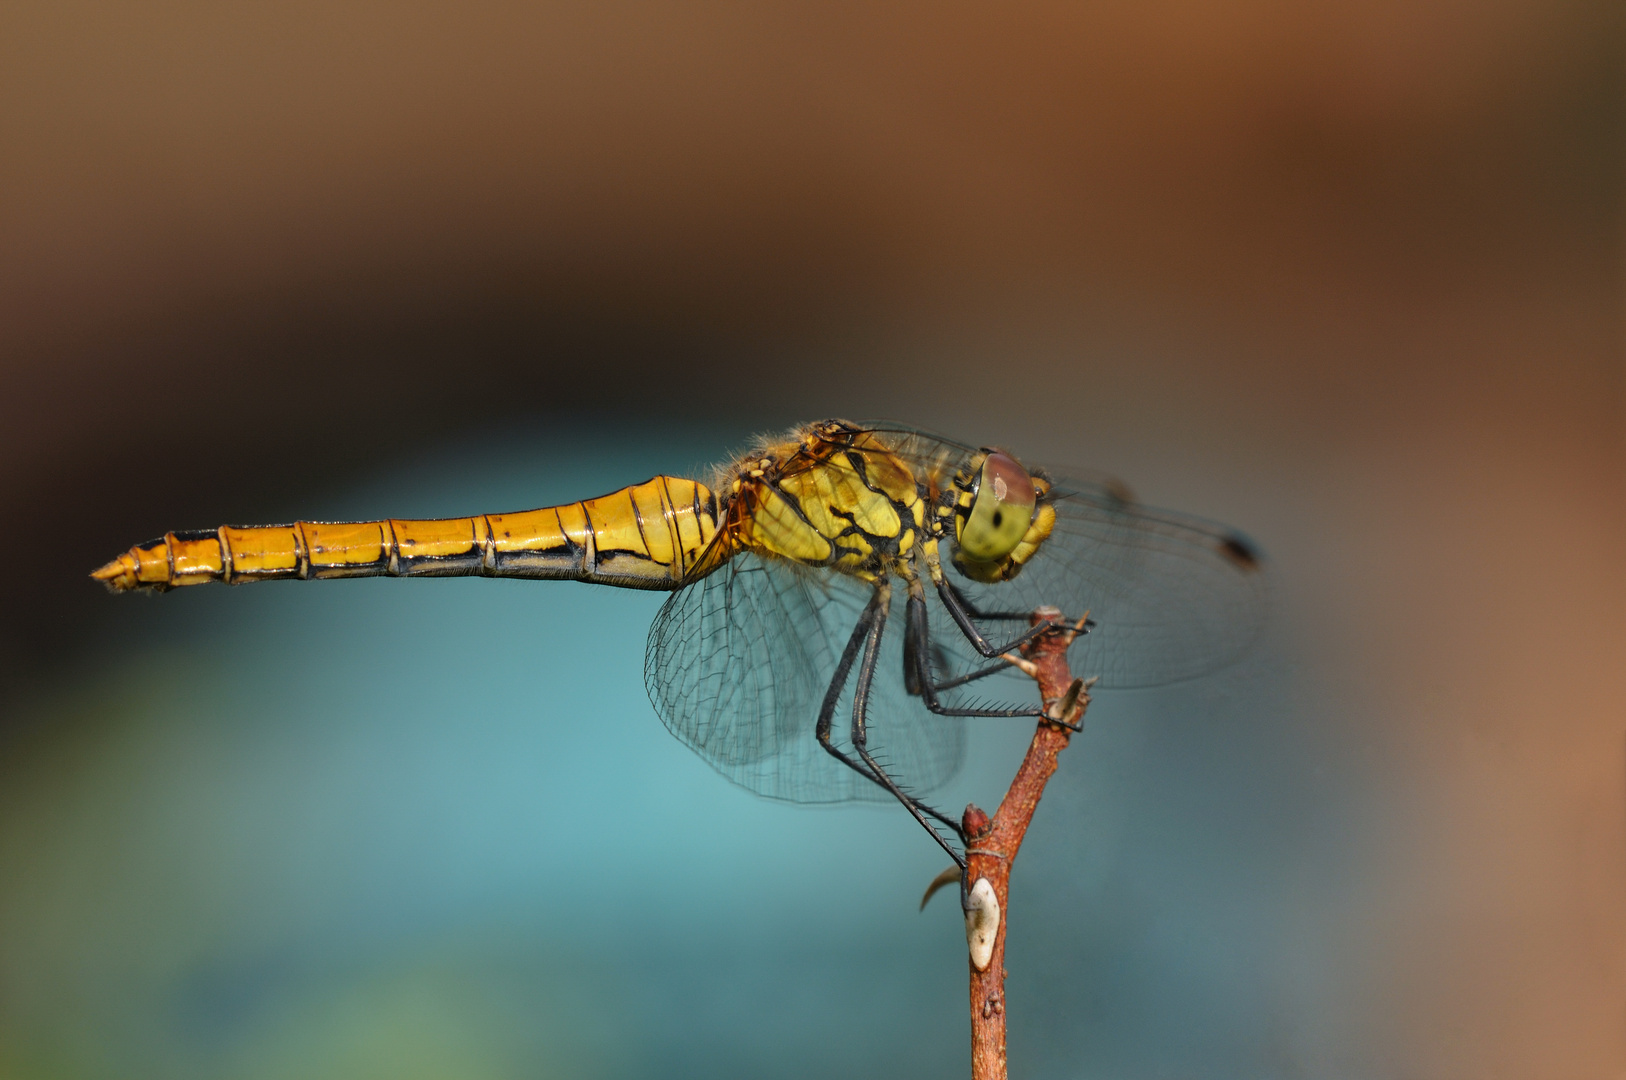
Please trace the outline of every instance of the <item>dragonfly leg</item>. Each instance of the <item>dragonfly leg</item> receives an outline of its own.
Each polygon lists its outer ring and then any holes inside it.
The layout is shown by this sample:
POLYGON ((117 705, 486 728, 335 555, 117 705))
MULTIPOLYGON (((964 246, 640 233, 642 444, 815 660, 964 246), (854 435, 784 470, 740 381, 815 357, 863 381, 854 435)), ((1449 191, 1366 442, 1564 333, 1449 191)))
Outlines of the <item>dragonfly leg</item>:
POLYGON ((928 815, 948 823, 957 836, 960 832, 959 825, 905 793, 872 756, 867 747, 867 715, 868 703, 886 622, 886 610, 890 595, 890 584, 882 580, 867 611, 874 608, 875 615, 863 641, 863 651, 854 692, 851 737, 852 745, 874 778, 901 802, 962 870, 967 866, 965 859, 927 819, 928 815))
MULTIPOLYGON (((978 611, 944 578, 937 586, 942 603, 961 632, 976 650, 986 658, 993 658, 1027 644, 1057 626, 1066 626, 1066 620, 1062 619, 1033 626, 1006 644, 997 646, 989 642, 975 624, 974 618, 986 618, 1002 620, 1015 617, 1009 613, 984 614, 978 611)), ((1032 615, 1022 615, 1023 620, 1032 615)))
MULTIPOLYGON (((931 652, 929 624, 925 598, 913 592, 908 601, 906 633, 913 646, 905 650, 907 660, 913 664, 915 669, 908 681, 912 687, 917 687, 923 702, 932 713, 945 716, 1006 718, 1039 716, 1044 712, 1040 706, 1016 706, 989 708, 962 708, 945 705, 937 696, 940 691, 964 684, 1007 669, 1008 665, 1002 662, 980 669, 967 675, 940 683, 935 681, 929 663, 931 652)), ((1050 624, 1045 624, 1040 631, 1049 629, 1050 624)))
POLYGON ((918 819, 922 813, 937 819, 959 834, 959 824, 948 816, 902 792, 889 779, 884 779, 869 767, 845 753, 831 741, 833 718, 841 694, 848 680, 853 665, 872 634, 879 641, 878 623, 885 623, 886 596, 879 590, 862 613, 844 650, 822 703, 816 726, 816 736, 820 745, 835 758, 868 780, 887 790, 902 801, 918 819))
MULTIPOLYGON (((1033 612, 997 611, 986 611, 979 608, 948 579, 944 578, 940 587, 951 593, 960 606, 972 619, 982 621, 1015 621, 1028 622, 1032 617, 1033 612)), ((1093 619, 1086 619, 1082 630, 1086 633, 1097 625, 1093 619)), ((1063 616, 1059 621, 1070 624, 1076 621, 1063 616)))
MULTIPOLYGON (((906 657, 916 666, 910 684, 919 688, 918 692, 929 711, 942 716, 1007 718, 1047 716, 1043 706, 1024 706, 963 708, 946 705, 938 698, 937 693, 1009 669, 1004 662, 993 664, 959 677, 942 682, 935 681, 929 663, 931 652, 929 622, 924 596, 913 592, 908 600, 906 632, 914 646, 906 651, 906 657)), ((1052 721, 1072 730, 1081 731, 1081 727, 1062 721, 1052 721)), ((1046 631, 1056 624, 1047 623, 1038 628, 1046 631)))
POLYGON ((1027 622, 1031 617, 1032 612, 998 611, 986 611, 979 608, 945 577, 940 587, 953 594, 960 605, 972 618, 982 621, 1012 621, 1027 622))
POLYGON ((932 688, 939 692, 965 685, 988 676, 1009 671, 1011 666, 1007 663, 1002 661, 990 664, 963 675, 932 683, 932 688))

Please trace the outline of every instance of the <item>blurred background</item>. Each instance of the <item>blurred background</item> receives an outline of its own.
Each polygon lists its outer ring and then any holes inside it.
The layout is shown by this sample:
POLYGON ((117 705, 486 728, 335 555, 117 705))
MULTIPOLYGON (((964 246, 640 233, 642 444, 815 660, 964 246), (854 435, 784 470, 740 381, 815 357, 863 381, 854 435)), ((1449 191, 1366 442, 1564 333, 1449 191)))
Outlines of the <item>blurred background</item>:
MULTIPOLYGON (((774 805, 729 786, 661 729, 640 684, 644 631, 660 597, 533 581, 353 581, 109 598, 85 575, 135 540, 223 522, 463 514, 567 501, 723 458, 755 432, 823 416, 883 416, 1121 475, 1143 499, 1238 524, 1270 554, 1272 625, 1242 666, 1162 691, 1099 695, 1044 802, 1013 881, 1008 987, 1013 1071, 1020 1076, 1626 1076, 1626 372, 1626 18, 1611 2, 907 5, 214 5, 13 2, 0 9, 0 518, 11 547, 0 617, 0 1078, 953 1075, 966 1069, 964 942, 952 899, 914 910, 943 856, 897 810, 774 805)), ((946 804, 997 803, 1027 732, 987 725, 946 804)))

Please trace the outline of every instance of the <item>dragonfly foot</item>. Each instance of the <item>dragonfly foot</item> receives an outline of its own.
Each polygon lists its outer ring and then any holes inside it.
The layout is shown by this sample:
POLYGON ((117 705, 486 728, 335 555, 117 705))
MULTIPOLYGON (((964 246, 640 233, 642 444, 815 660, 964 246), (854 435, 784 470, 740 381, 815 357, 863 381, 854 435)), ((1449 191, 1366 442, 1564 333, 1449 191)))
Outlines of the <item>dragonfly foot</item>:
POLYGON ((1062 697, 1052 702, 1047 702, 1043 716, 1044 720, 1058 727, 1077 733, 1083 730, 1082 724, 1077 722, 1089 700, 1087 691, 1096 681, 1095 676, 1087 680, 1079 678, 1074 679, 1062 697))

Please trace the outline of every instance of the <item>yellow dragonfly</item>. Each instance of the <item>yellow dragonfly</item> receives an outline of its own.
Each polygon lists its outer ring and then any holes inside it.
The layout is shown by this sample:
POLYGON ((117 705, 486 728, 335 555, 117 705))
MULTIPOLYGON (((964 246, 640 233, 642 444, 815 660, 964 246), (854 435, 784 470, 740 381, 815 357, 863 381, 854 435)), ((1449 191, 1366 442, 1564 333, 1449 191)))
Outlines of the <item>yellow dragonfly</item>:
POLYGON ((179 532, 133 547, 93 573, 113 591, 283 579, 460 575, 557 579, 672 592, 650 629, 644 666, 648 693, 667 728, 730 780, 765 796, 801 802, 896 797, 963 868, 963 858, 934 822, 962 841, 959 823, 919 798, 954 775, 964 754, 963 717, 1039 717, 1040 706, 995 704, 969 697, 980 680, 1013 670, 999 657, 1047 629, 1026 624, 1041 604, 1091 619, 1074 652, 1074 669, 1109 687, 1149 686, 1194 677, 1232 661, 1248 646, 1262 622, 1264 592, 1259 558, 1250 544, 1229 528, 1138 504, 1114 483, 1056 478, 1002 450, 976 447, 900 426, 828 420, 767 439, 719 470, 710 483, 663 475, 591 500, 533 510, 450 519, 294 524, 179 532))

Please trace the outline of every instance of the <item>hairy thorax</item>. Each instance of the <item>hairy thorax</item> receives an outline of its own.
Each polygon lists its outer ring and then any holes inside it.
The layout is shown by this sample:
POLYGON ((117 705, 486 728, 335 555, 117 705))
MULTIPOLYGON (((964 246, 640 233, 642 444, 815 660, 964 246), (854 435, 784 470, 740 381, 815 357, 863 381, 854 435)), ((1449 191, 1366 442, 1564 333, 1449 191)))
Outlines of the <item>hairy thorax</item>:
POLYGON ((808 428, 798 440, 765 445, 735 464, 725 487, 728 523, 734 548, 791 560, 809 566, 828 567, 869 580, 902 570, 914 554, 926 524, 926 486, 907 462, 887 450, 874 436, 837 422, 829 422, 808 428))

